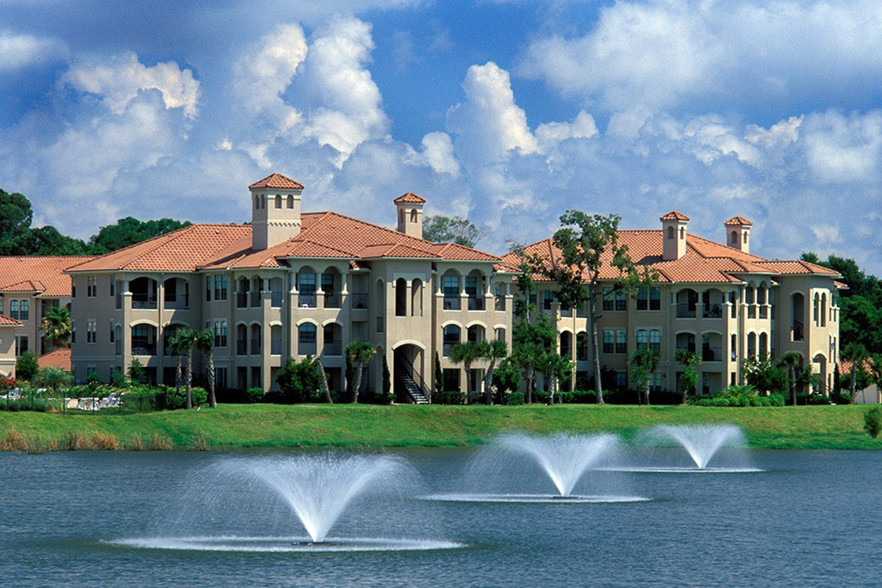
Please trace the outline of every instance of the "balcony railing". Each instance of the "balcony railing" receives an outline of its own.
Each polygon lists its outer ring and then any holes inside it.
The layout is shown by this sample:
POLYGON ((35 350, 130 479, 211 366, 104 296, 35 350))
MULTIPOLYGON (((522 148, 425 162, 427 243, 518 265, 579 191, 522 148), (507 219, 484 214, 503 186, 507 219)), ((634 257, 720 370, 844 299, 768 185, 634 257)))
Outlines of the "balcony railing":
POLYGON ((250 307, 261 307, 261 293, 256 290, 251 292, 250 293, 250 307))
POLYGON ((281 308, 282 304, 283 296, 283 292, 279 291, 272 291, 271 296, 271 306, 274 308, 281 308))
POLYGON ((454 296, 447 296, 445 295, 443 299, 443 310, 460 310, 461 306, 460 299, 458 295, 454 296))
POLYGON ((755 319, 757 314, 756 310, 756 306, 751 304, 752 305, 748 305, 747 310, 747 318, 750 319, 755 319))
POLYGON ((133 340, 132 343, 132 355, 149 356, 156 356, 156 343, 150 343, 133 340))
POLYGON ((189 310, 189 302, 188 297, 172 298, 167 297, 164 301, 164 309, 169 310, 189 310))
POLYGON ((709 304, 704 307, 703 314, 703 318, 722 318, 722 306, 719 304, 709 304))
POLYGON ((678 303, 676 306, 676 318, 696 318, 696 306, 692 304, 686 303, 678 303))
POLYGON ((315 293, 300 293, 298 296, 298 307, 303 308, 317 308, 317 297, 315 293))
POLYGON ((149 298, 142 297, 137 295, 133 295, 132 300, 132 309, 157 309, 157 300, 155 297, 149 298))
POLYGON ((721 348, 716 346, 708 346, 706 345, 702 347, 702 361, 707 362, 722 361, 722 355, 721 348))
POLYGON ((766 306, 760 306, 759 311, 759 318, 762 319, 767 319, 768 317, 768 307, 766 306))
POLYGON ((352 293, 350 295, 351 307, 354 309, 367 309, 369 302, 369 295, 366 293, 352 293))
POLYGON ((240 355, 246 355, 247 353, 247 341, 243 340, 238 340, 237 343, 237 354, 240 355))
POLYGON ((251 351, 251 355, 258 355, 261 353, 261 349, 260 340, 256 339, 252 339, 250 347, 251 351))
POLYGON ((483 298, 473 297, 469 297, 467 306, 468 310, 472 311, 477 310, 481 310, 481 311, 485 309, 485 302, 483 298))
POLYGON ((298 355, 315 355, 316 351, 317 345, 315 341, 301 341, 298 345, 298 355))
POLYGON ((247 308, 247 298, 248 292, 237 292, 236 303, 236 308, 247 308))
POLYGON ((324 308, 341 308, 342 302, 342 298, 340 294, 334 293, 325 293, 324 298, 324 308))
POLYGON ((495 296, 495 311, 506 311, 506 300, 504 296, 495 296))
POLYGON ((323 355, 330 356, 342 356, 342 342, 337 341, 335 342, 325 343, 323 346, 323 355))

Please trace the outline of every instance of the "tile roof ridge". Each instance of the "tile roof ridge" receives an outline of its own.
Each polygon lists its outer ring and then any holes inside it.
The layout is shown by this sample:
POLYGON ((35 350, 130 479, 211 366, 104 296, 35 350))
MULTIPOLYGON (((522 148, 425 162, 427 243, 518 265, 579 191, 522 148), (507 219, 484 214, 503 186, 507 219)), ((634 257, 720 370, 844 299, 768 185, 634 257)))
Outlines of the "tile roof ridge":
MULTIPOLYGON (((192 224, 175 230, 132 245, 117 251, 123 251, 132 247, 149 243, 153 241, 157 241, 163 237, 167 240, 162 244, 167 244, 172 243, 181 238, 184 232, 189 229, 193 230, 201 225, 194 225, 192 224)), ((128 266, 132 265, 135 261, 139 261, 148 255, 155 252, 155 247, 158 243, 154 244, 140 255, 136 255, 124 265, 128 266)), ((107 255, 110 255, 117 252, 113 252, 107 255)))
MULTIPOLYGON (((354 257, 351 251, 347 251, 334 246, 324 244, 314 240, 301 238, 302 234, 291 239, 287 242, 291 247, 299 243, 307 243, 342 253, 349 257, 354 257)), ((282 258, 287 256, 281 255, 279 256, 273 256, 277 258, 282 258)))
MULTIPOLYGON (((191 224, 184 227, 181 227, 173 231, 152 237, 149 239, 135 243, 119 249, 100 255, 95 256, 95 259, 107 257, 121 253, 139 246, 142 246, 156 240, 163 238, 167 238, 172 235, 201 225, 191 224)), ((75 268, 86 263, 84 262, 66 269, 65 271, 76 271, 75 268)), ((147 254, 146 253, 135 257, 126 264, 127 265, 133 261, 139 259, 147 254)), ((152 248, 149 252, 153 252, 152 248)))
POLYGON ((333 211, 325 211, 322 218, 326 216, 335 216, 379 229, 388 233, 393 234, 408 241, 411 241, 420 244, 436 245, 436 243, 420 238, 407 235, 396 230, 367 221, 333 211))

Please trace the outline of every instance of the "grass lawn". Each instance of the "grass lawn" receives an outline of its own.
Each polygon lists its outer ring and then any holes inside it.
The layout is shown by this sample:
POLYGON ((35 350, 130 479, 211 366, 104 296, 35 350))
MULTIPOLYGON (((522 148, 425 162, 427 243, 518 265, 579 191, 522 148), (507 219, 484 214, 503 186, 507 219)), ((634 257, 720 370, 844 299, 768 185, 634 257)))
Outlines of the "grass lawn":
POLYGON ((319 447, 442 447, 478 445, 502 431, 598 433, 605 432, 619 433, 627 440, 640 431, 656 424, 731 423, 743 427, 751 447, 793 449, 882 449, 882 439, 872 440, 863 430, 863 414, 869 407, 845 406, 718 408, 683 406, 659 406, 655 407, 576 405, 502 407, 473 406, 275 405, 267 404, 227 405, 215 409, 183 410, 135 414, 58 414, 27 412, 0 412, 0 448, 38 451, 73 448, 174 448, 319 447))

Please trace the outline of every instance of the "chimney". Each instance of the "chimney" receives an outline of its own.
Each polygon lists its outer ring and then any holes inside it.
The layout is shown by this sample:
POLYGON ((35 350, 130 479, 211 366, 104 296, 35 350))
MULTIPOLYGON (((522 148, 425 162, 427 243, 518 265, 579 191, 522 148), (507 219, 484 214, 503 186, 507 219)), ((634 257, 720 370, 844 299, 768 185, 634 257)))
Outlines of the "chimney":
POLYGON ((411 192, 409 192, 393 200, 397 208, 397 231, 413 237, 422 238, 422 223, 423 207, 426 202, 426 199, 411 192))
POLYGON ((749 240, 750 228, 753 223, 745 218, 736 216, 724 222, 724 227, 728 246, 739 250, 745 253, 749 253, 749 240))
POLYGON ((680 259, 686 252, 686 240, 687 226, 689 218, 681 213, 676 211, 672 211, 659 218, 661 219, 663 231, 663 259, 667 261, 680 259))
POLYGON ((304 186, 282 174, 274 173, 248 187, 251 193, 252 223, 252 249, 257 250, 264 250, 297 236, 301 228, 301 194, 304 186))

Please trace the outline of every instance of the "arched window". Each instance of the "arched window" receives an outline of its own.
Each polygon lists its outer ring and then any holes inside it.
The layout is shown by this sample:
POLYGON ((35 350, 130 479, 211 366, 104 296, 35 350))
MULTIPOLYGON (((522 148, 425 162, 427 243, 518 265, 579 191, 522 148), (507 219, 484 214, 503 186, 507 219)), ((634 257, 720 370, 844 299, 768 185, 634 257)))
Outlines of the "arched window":
POLYGON ((423 282, 419 279, 414 279, 411 284, 411 316, 423 316, 423 282))
POLYGON ((486 337, 485 332, 485 328, 480 325, 474 325, 469 327, 467 331, 467 335, 468 341, 478 343, 485 341, 486 337))
POLYGON ((674 239, 675 237, 675 231, 674 227, 670 226, 667 229, 667 238, 670 239, 674 239))
POLYGON ((317 330, 315 325, 311 323, 303 323, 298 328, 298 355, 304 356, 307 355, 315 355, 317 348, 317 330))
POLYGON ((826 293, 821 295, 820 314, 820 326, 826 326, 826 308, 827 300, 826 293))
POLYGON ((649 346, 652 351, 659 353, 660 351, 661 335, 661 331, 657 329, 650 330, 649 346))
POLYGON ((418 220, 418 213, 416 209, 412 209, 410 215, 410 222, 415 224, 418 220))
POLYGON ((453 325, 449 325, 443 328, 443 357, 450 357, 453 345, 460 343, 460 336, 461 332, 460 327, 453 325))
POLYGON ((289 209, 293 209, 294 207, 294 199, 293 195, 288 195, 287 198, 287 208, 289 209))
POLYGON ((680 239, 685 239, 685 228, 681 227, 680 230, 680 239))
POLYGON ((737 243, 737 232, 733 230, 730 234, 730 245, 734 247, 737 243))
POLYGON ((495 329, 495 334, 496 340, 504 342, 506 342, 506 329, 501 327, 495 329))
POLYGON ((395 316, 407 316, 407 281, 403 278, 398 278, 395 282, 395 316))
POLYGON ((636 340, 637 348, 640 349, 648 346, 649 340, 648 335, 648 331, 644 329, 639 329, 636 333, 636 340))
POLYGON ((566 331, 561 333, 559 338, 560 348, 560 355, 568 359, 572 356, 572 333, 566 331))
POLYGON ((759 337, 759 358, 768 358, 768 334, 763 332, 759 337))
POLYGON ((578 361, 588 361, 588 352, 589 344, 588 336, 587 332, 579 332, 576 337, 576 355, 578 361))
POLYGON ((275 197, 275 208, 277 209, 281 209, 282 207, 282 196, 278 194, 275 197))
POLYGON ((261 352, 261 326, 258 324, 251 324, 250 354, 255 355, 259 355, 261 352))
POLYGON ((756 358, 757 353, 757 338, 755 333, 752 332, 748 334, 747 341, 747 356, 756 358))

